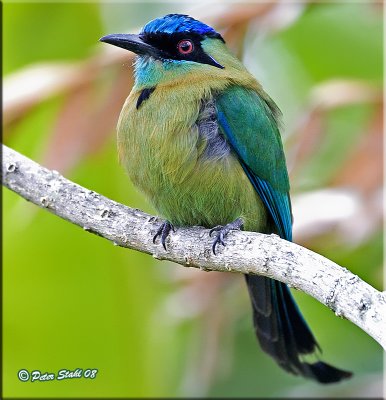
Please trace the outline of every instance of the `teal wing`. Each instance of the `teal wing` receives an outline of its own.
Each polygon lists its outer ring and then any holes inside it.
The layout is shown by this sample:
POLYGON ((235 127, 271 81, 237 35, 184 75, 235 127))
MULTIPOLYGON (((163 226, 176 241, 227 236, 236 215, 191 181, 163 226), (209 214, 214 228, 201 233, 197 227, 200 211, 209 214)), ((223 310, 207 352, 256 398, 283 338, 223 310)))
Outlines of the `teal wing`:
POLYGON ((223 133, 238 156, 241 164, 248 177, 270 214, 281 237, 288 240, 292 240, 292 219, 289 192, 289 182, 284 153, 278 127, 278 116, 280 112, 272 100, 260 96, 254 91, 237 86, 233 86, 221 93, 216 99, 218 122, 223 133))

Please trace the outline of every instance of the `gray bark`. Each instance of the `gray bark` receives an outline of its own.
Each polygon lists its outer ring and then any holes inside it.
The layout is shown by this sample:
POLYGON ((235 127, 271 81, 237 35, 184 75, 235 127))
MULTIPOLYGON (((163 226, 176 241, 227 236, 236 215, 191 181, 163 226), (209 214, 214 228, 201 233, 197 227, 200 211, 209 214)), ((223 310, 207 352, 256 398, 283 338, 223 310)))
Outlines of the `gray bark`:
POLYGON ((209 230, 199 227, 179 228, 167 238, 167 251, 157 242, 153 245, 152 238, 163 221, 142 211, 125 206, 67 180, 57 172, 49 170, 11 149, 3 145, 3 162, 2 169, 3 185, 15 192, 27 200, 81 227, 86 231, 103 237, 117 245, 150 254, 156 259, 173 261, 187 267, 197 268, 207 271, 222 271, 263 275, 283 282, 312 296, 335 312, 336 315, 347 319, 355 324, 386 348, 385 326, 386 308, 386 293, 378 291, 349 271, 322 256, 296 244, 284 240, 275 235, 267 235, 250 232, 233 232, 228 235, 226 247, 219 246, 216 256, 212 254, 211 249, 213 238, 209 238, 209 230))

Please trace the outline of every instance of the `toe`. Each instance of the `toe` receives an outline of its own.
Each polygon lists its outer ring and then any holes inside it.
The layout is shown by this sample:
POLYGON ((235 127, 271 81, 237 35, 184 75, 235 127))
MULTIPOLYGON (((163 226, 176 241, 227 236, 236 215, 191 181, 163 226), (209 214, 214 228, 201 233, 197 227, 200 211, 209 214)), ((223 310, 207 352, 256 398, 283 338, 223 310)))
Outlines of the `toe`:
POLYGON ((209 235, 210 236, 212 236, 213 232, 217 232, 221 230, 222 228, 223 230, 223 226, 221 225, 219 225, 214 227, 210 230, 209 235))
POLYGON ((173 230, 173 232, 175 232, 175 228, 174 227, 170 222, 166 221, 159 227, 159 228, 153 238, 153 243, 155 243, 157 238, 160 236, 161 238, 161 243, 165 250, 167 250, 166 245, 166 240, 171 230, 173 230))

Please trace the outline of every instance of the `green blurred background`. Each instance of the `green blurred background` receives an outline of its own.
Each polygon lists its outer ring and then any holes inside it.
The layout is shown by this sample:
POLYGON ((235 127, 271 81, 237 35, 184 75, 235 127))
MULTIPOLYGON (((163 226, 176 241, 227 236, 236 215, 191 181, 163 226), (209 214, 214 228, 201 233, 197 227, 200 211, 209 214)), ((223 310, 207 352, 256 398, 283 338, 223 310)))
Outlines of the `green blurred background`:
MULTIPOLYGON (((122 105, 132 83, 131 54, 99 43, 98 38, 108 33, 137 31, 146 21, 170 12, 186 12, 216 27, 282 109, 284 117, 283 136, 291 178, 295 221, 295 241, 349 268, 377 289, 381 289, 382 275, 382 28, 382 3, 219 3, 202 2, 188 3, 3 3, 3 7, 4 143, 78 183, 124 204, 154 212, 129 182, 117 160, 115 145, 115 125, 122 105)), ((4 188, 3 197, 3 397, 165 397, 184 396, 253 397, 380 397, 382 392, 382 352, 380 346, 360 330, 308 296, 294 293, 323 350, 323 360, 355 373, 350 381, 326 387, 286 374, 260 350, 253 333, 250 306, 242 277, 233 274, 193 271, 132 251, 122 249, 30 204, 4 188), (98 368, 97 378, 44 382, 20 382, 16 376, 20 369, 54 372, 63 369, 98 368)))

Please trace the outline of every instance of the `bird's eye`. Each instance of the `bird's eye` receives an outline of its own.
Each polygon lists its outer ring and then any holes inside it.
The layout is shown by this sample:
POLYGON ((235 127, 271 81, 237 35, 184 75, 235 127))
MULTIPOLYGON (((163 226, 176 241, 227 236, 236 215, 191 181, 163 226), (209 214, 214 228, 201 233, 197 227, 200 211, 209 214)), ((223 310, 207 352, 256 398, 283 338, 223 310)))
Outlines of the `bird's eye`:
POLYGON ((177 50, 178 48, 179 53, 185 55, 191 53, 194 49, 194 45, 192 41, 187 39, 186 39, 179 41, 177 45, 177 50))

